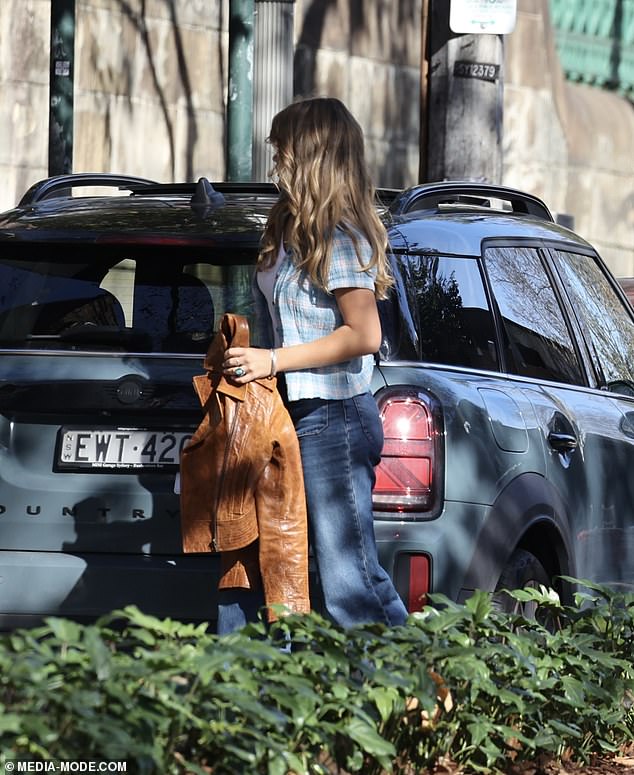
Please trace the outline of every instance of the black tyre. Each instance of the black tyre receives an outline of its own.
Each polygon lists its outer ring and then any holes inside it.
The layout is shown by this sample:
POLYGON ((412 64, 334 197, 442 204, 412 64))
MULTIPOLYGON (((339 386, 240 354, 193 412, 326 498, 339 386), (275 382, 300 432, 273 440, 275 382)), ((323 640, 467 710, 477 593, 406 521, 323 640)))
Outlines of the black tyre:
POLYGON ((503 612, 523 615, 527 619, 543 620, 539 614, 537 604, 531 601, 523 602, 516 600, 503 591, 530 588, 537 589, 541 586, 550 587, 554 586, 554 582, 549 576, 539 559, 529 551, 522 549, 517 549, 511 556, 503 569, 492 597, 493 604, 496 609, 503 612))

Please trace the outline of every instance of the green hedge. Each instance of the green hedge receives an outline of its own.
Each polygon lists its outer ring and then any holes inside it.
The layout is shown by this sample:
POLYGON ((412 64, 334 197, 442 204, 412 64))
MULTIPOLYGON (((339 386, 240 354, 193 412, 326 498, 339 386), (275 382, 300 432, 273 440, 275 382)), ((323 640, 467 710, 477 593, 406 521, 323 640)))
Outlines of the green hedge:
POLYGON ((552 590, 513 592, 516 599, 534 599, 559 622, 552 633, 535 622, 494 610, 489 594, 477 593, 462 607, 438 596, 423 614, 412 615, 405 626, 392 628, 376 625, 342 631, 317 615, 285 618, 269 631, 260 623, 223 639, 208 633, 205 627, 152 618, 131 607, 89 626, 53 617, 41 627, 0 636, 0 766, 11 760, 34 761, 58 760, 127 761, 127 773, 190 773, 286 775, 290 773, 419 773, 447 756, 467 770, 505 770, 511 761, 531 760, 541 755, 587 760, 592 754, 612 752, 634 738, 634 594, 619 594, 585 583, 574 607, 563 607, 552 590))

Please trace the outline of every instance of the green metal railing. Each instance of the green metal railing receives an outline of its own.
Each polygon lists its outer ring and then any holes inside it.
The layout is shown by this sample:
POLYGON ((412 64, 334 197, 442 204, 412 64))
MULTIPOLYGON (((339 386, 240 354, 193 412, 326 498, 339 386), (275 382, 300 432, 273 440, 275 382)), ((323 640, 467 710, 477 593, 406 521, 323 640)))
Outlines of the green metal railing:
POLYGON ((555 30, 557 50, 566 76, 569 80, 583 82, 619 92, 634 101, 634 0, 550 0, 551 16, 555 30))

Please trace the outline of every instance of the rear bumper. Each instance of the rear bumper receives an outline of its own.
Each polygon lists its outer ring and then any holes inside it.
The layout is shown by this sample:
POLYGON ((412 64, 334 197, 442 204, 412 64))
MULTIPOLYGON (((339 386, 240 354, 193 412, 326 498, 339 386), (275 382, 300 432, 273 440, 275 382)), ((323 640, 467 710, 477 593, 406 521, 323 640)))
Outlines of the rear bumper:
MULTIPOLYGON (((219 579, 219 557, 215 555, 184 555, 164 556, 46 552, 0 551, 0 628, 14 627, 47 616, 62 616, 75 619, 92 619, 128 605, 135 605, 146 613, 180 620, 213 621, 217 618, 217 587, 219 579)), ((442 593, 455 600, 465 595, 464 583, 480 532, 490 507, 446 501, 443 513, 436 520, 415 522, 403 520, 375 519, 375 529, 381 564, 396 581, 397 567, 411 556, 423 554, 429 558, 429 591, 442 593)), ((313 607, 320 611, 318 588, 312 567, 311 586, 313 607)), ((399 588, 399 592, 406 602, 409 589, 399 588)), ((495 564, 495 556, 488 559, 495 564)))
MULTIPOLYGON (((491 508, 485 505, 445 501, 444 510, 438 518, 425 521, 391 520, 375 519, 375 531, 380 562, 397 583, 398 592, 407 604, 408 590, 399 586, 398 579, 398 568, 410 557, 423 554, 429 558, 429 592, 441 593, 455 601, 469 594, 463 587, 482 527, 491 508)), ((496 563, 499 559, 492 556, 489 562, 496 563)))
POLYGON ((0 556, 0 628, 10 628, 36 622, 46 615, 82 619, 92 619, 128 605, 135 605, 145 613, 182 620, 208 621, 216 619, 216 592, 219 576, 219 558, 213 555, 163 556, 104 554, 76 554, 44 552, 1 551, 0 556))

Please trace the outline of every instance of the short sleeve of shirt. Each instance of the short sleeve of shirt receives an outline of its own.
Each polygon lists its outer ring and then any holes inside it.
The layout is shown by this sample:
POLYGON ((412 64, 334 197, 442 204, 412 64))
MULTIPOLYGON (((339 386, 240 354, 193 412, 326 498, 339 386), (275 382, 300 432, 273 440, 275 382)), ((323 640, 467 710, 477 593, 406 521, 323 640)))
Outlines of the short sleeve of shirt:
POLYGON ((372 256, 371 247, 367 240, 360 236, 359 241, 359 249, 362 265, 357 256, 354 243, 350 236, 338 229, 336 233, 333 245, 328 283, 328 290, 333 291, 340 288, 366 288, 374 291, 376 270, 364 271, 361 266, 369 263, 372 256))

